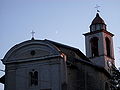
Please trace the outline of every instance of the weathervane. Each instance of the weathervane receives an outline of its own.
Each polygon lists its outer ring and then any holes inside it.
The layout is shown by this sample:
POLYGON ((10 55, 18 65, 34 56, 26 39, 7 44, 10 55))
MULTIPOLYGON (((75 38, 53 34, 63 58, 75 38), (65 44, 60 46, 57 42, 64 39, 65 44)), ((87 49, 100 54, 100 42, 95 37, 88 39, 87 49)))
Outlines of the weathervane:
POLYGON ((35 33, 32 29, 31 35, 32 33, 32 40, 34 40, 34 35, 35 33))
POLYGON ((100 12, 99 7, 101 7, 96 4, 96 6, 95 7, 97 12, 100 12))

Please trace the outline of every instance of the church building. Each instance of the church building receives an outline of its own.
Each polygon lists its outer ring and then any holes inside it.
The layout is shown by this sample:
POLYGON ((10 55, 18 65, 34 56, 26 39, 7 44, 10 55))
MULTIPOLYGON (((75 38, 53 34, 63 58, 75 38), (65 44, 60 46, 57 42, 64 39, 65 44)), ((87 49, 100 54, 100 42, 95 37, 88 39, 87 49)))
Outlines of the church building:
POLYGON ((0 82, 4 84, 4 90, 114 90, 110 81, 112 72, 112 67, 115 67, 114 51, 113 46, 113 34, 107 30, 107 26, 104 21, 100 16, 98 12, 90 25, 90 31, 82 35, 86 36, 85 37, 86 55, 83 54, 79 49, 46 39, 44 40, 38 40, 34 39, 34 37, 30 40, 17 44, 10 49, 6 54, 2 61, 5 66, 5 74, 4 76, 0 78, 0 82))

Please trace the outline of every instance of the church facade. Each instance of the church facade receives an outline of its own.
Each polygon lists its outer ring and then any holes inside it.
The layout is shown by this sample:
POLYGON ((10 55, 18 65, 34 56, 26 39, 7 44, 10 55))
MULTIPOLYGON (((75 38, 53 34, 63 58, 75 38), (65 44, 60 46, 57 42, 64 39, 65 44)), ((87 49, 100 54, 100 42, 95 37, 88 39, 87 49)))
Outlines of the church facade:
POLYGON ((111 33, 107 31, 106 25, 104 21, 99 15, 98 13, 97 13, 90 26, 90 32, 84 34, 85 38, 86 51, 86 55, 83 54, 79 49, 49 40, 36 40, 33 38, 30 40, 17 44, 10 49, 6 54, 2 61, 5 66, 5 75, 1 78, 1 82, 4 83, 5 89, 3 90, 114 90, 110 82, 112 70, 112 67, 115 67, 114 62, 114 57, 113 42, 112 37, 115 36, 111 33))

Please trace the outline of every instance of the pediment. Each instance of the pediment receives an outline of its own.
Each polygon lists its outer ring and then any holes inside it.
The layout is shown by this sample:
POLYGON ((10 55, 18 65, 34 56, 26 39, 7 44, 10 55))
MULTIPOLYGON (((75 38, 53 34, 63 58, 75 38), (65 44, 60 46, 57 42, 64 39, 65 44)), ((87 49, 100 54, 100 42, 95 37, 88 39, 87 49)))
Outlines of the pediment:
POLYGON ((59 52, 55 46, 49 43, 47 43, 43 41, 39 41, 39 40, 37 41, 33 40, 35 41, 30 40, 32 41, 27 42, 29 41, 21 43, 17 45, 10 49, 6 55, 5 56, 3 60, 4 63, 14 62, 18 62, 20 60, 25 61, 27 59, 31 59, 35 58, 33 59, 37 58, 50 56, 54 55, 58 55, 59 53, 59 52))

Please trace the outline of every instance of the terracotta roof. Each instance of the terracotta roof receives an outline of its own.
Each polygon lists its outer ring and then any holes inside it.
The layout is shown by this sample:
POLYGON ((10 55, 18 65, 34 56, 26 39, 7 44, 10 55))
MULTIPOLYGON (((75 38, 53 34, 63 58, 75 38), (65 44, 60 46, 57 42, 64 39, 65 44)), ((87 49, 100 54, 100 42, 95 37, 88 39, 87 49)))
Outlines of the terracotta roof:
POLYGON ((97 13, 95 18, 93 20, 91 24, 105 24, 104 20, 100 17, 98 13, 97 13))
POLYGON ((54 45, 59 48, 60 47, 64 47, 64 48, 72 50, 76 52, 76 54, 77 54, 83 59, 89 62, 91 61, 78 49, 67 45, 66 45, 56 42, 49 40, 45 39, 45 41, 52 43, 54 45))

